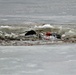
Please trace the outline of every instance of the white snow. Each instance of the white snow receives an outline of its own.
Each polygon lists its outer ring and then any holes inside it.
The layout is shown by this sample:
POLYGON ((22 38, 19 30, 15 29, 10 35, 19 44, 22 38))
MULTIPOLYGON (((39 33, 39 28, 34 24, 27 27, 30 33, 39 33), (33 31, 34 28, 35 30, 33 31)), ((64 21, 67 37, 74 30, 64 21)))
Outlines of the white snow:
POLYGON ((31 46, 10 46, 8 47, 9 46, 2 47, 1 45, 0 50, 0 75, 10 75, 8 74, 13 75, 75 75, 76 73, 76 44, 65 44, 61 45, 51 45, 31 46))

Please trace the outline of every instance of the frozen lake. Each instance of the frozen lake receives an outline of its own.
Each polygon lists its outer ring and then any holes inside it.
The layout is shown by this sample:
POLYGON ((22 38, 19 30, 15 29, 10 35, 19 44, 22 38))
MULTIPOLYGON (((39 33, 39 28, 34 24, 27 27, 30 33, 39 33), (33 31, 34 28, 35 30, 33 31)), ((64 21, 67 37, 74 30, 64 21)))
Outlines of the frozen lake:
POLYGON ((19 46, 21 47, 17 46, 1 46, 0 49, 0 75, 76 75, 76 44, 64 44, 62 45, 50 45, 34 46, 19 46))
POLYGON ((0 24, 4 24, 17 23, 22 23, 31 22, 46 23, 76 23, 76 0, 0 0, 0 24))

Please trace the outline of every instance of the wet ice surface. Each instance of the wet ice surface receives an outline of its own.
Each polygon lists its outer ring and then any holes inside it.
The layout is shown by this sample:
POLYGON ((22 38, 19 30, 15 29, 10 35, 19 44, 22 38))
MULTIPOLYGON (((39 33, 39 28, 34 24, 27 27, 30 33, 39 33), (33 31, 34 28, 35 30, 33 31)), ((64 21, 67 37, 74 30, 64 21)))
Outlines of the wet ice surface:
POLYGON ((63 45, 51 45, 35 46, 24 46, 26 47, 22 46, 23 47, 15 46, 8 46, 10 47, 4 46, 6 47, 1 46, 0 49, 0 75, 76 75, 76 44, 65 44, 63 45))
POLYGON ((33 22, 48 23, 76 23, 76 0, 0 0, 0 23, 2 24, 17 23, 33 22))

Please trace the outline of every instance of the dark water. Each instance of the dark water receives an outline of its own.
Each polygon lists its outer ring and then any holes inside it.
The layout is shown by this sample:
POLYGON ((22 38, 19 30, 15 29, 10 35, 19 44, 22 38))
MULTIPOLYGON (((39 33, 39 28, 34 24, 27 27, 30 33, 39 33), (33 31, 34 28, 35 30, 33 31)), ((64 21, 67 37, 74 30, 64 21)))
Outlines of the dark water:
POLYGON ((76 44, 68 44, 64 45, 50 45, 46 46, 48 45, 40 46, 29 46, 23 47, 25 46, 21 47, 17 46, 18 47, 12 46, 8 46, 10 47, 4 46, 6 47, 0 47, 0 75, 76 75, 76 44))
POLYGON ((0 0, 0 24, 4 24, 15 23, 22 23, 31 22, 46 23, 76 23, 76 0, 0 0))

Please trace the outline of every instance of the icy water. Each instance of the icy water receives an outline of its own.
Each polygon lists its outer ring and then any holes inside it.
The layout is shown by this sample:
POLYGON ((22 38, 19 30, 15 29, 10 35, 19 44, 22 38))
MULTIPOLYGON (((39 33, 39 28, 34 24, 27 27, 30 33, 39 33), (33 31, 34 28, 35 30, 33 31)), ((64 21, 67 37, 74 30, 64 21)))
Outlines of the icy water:
POLYGON ((76 23, 76 0, 0 0, 0 24, 4 24, 17 23, 22 23, 31 22, 46 23, 57 23, 55 24, 60 23, 76 23))
POLYGON ((76 75, 76 44, 64 44, 62 45, 51 45, 35 46, 29 46, 23 47, 25 46, 21 47, 16 46, 10 46, 0 47, 0 75, 76 75))
MULTIPOLYGON (((25 46, 27 47, 12 46, 6 47, 8 46, 3 47, 2 45, 0 48, 0 75, 76 75, 76 44, 70 44, 66 45, 52 45, 34 46, 25 46)), ((1 24, 0 30, 2 26, 3 28, 2 24, 22 24, 26 24, 35 22, 40 23, 50 23, 63 24, 76 23, 76 0, 0 0, 0 26, 1 24)), ((7 26, 7 25, 6 26, 6 31, 8 31, 7 26)), ((14 31, 13 29, 12 31, 14 31)))

